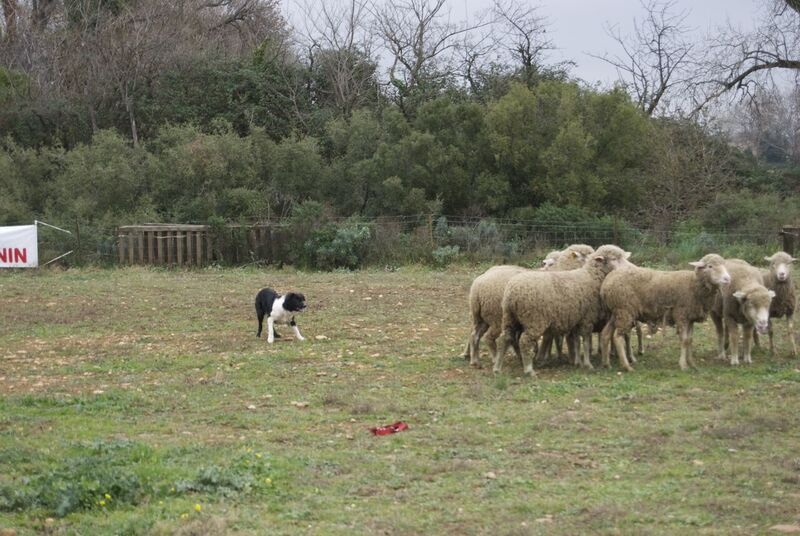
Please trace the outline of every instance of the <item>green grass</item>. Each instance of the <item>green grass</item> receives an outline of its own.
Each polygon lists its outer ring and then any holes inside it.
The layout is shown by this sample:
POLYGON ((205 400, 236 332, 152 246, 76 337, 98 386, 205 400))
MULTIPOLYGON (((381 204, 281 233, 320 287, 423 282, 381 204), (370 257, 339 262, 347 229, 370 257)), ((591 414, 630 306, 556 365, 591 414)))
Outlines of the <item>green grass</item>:
POLYGON ((503 376, 492 376, 485 348, 482 370, 471 369, 460 357, 468 330, 466 290, 480 268, 452 267, 443 272, 411 267, 392 272, 324 273, 248 269, 177 271, 139 269, 0 272, 0 529, 49 534, 443 534, 766 534, 772 525, 797 523, 800 503, 800 411, 800 362, 791 358, 783 321, 776 326, 777 356, 756 349, 753 365, 733 368, 716 361, 713 328, 707 324, 695 328, 697 372, 678 369, 679 344, 671 329, 650 339, 634 374, 615 369, 586 372, 566 365, 539 367, 537 379, 526 378, 510 355, 503 376), (274 346, 255 338, 254 294, 265 285, 304 291, 311 307, 298 321, 307 341, 295 342, 286 326, 274 346), (367 428, 398 420, 409 422, 410 430, 384 438, 371 435, 367 428))

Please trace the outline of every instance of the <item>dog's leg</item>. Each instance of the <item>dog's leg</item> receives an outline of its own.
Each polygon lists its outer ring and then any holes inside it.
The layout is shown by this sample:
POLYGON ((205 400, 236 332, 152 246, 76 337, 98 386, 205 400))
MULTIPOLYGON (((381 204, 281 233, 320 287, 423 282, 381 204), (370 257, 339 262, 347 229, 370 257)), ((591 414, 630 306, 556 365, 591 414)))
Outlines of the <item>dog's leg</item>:
POLYGON ((273 343, 274 341, 274 320, 271 316, 267 318, 268 338, 268 343, 273 343))
POLYGON ((301 334, 297 325, 293 317, 290 323, 294 331, 296 338, 300 341, 306 340, 305 339, 301 334))

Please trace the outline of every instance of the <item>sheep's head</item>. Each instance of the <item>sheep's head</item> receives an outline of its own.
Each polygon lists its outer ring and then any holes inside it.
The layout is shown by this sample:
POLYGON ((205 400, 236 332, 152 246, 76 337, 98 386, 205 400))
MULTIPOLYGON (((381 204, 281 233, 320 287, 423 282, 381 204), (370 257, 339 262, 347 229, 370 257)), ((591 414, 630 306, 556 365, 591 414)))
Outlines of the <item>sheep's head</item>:
POLYGON ((569 246, 564 250, 565 253, 570 251, 580 253, 584 258, 588 258, 591 254, 595 252, 595 250, 592 246, 584 244, 573 244, 569 246))
POLYGON ((696 275, 704 279, 714 286, 728 285, 731 281, 731 277, 724 263, 724 259, 720 255, 714 254, 708 254, 698 261, 689 262, 695 269, 696 275))
POLYGON ((542 262, 542 269, 546 269, 554 265, 562 254, 562 251, 554 250, 547 254, 546 258, 542 262))
POLYGON ((790 280, 791 265, 797 260, 790 255, 782 251, 777 253, 776 253, 770 257, 764 257, 764 259, 770 263, 770 270, 778 282, 785 282, 790 280))
POLYGON ((742 313, 761 335, 767 332, 769 320, 769 312, 771 300, 775 296, 775 292, 767 289, 762 285, 753 283, 731 294, 738 302, 742 313))
POLYGON ((589 258, 588 262, 593 268, 598 269, 607 274, 611 271, 631 264, 628 260, 631 254, 614 245, 603 245, 594 252, 589 258))

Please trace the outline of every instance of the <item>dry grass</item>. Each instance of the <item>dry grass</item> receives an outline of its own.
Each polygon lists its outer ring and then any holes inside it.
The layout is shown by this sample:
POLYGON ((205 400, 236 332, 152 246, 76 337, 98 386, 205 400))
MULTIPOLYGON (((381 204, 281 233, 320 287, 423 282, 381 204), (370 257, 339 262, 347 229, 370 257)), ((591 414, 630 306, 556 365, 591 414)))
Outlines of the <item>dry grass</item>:
POLYGON ((653 337, 635 373, 585 372, 565 365, 542 368, 536 381, 521 377, 519 364, 509 359, 504 376, 469 368, 460 356, 467 331, 466 290, 479 269, 461 267, 442 272, 406 267, 395 272, 323 273, 246 270, 178 272, 142 269, 50 271, 0 274, 0 489, 24 488, 25 478, 57 483, 72 459, 105 455, 110 477, 95 476, 100 487, 112 485, 119 470, 150 478, 148 492, 104 506, 86 505, 63 517, 28 498, 15 508, 0 508, 0 526, 24 533, 153 533, 484 534, 672 533, 751 534, 798 521, 800 466, 796 452, 800 417, 793 409, 800 394, 798 363, 788 357, 784 326, 778 326, 778 357, 755 352, 753 366, 734 369, 713 360, 713 329, 706 324, 695 331, 700 370, 686 374, 677 368, 678 343, 672 332, 653 337), (293 341, 289 328, 272 347, 257 339, 252 300, 258 288, 302 289, 312 306, 298 321, 307 342, 293 341), (393 436, 373 437, 367 428, 403 419, 411 429, 393 436), (202 488, 180 487, 210 467, 223 476, 202 488))

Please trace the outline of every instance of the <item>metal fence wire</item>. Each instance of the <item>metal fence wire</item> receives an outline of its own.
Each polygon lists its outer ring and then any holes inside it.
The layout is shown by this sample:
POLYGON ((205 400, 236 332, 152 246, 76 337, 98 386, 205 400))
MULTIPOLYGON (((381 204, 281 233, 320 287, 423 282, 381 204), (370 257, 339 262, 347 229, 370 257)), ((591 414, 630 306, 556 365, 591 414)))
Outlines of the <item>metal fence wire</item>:
MULTIPOLYGON (((620 220, 605 218, 587 222, 541 221, 415 214, 366 219, 336 218, 326 220, 324 224, 344 225, 348 222, 368 226, 371 232, 368 248, 374 255, 365 261, 383 262, 388 256, 398 261, 408 257, 403 250, 414 250, 417 259, 438 249, 447 248, 477 260, 520 257, 530 252, 562 248, 575 242, 595 246, 612 243, 631 249, 647 247, 682 248, 712 251, 734 245, 749 245, 780 250, 790 234, 776 229, 674 228, 655 228, 637 227, 620 220)), ((76 250, 76 255, 68 261, 76 264, 97 262, 111 264, 198 265, 216 263, 238 265, 260 262, 265 264, 291 262, 291 252, 303 247, 318 224, 288 220, 275 220, 250 224, 233 224, 222 228, 199 224, 147 224, 119 227, 109 230, 75 226, 71 244, 65 244, 62 236, 42 234, 39 248, 56 252, 67 247, 76 250)))

